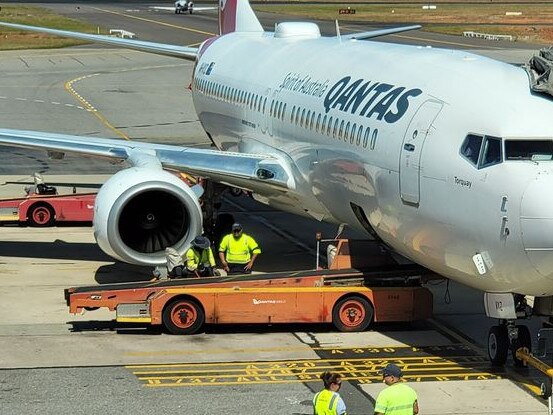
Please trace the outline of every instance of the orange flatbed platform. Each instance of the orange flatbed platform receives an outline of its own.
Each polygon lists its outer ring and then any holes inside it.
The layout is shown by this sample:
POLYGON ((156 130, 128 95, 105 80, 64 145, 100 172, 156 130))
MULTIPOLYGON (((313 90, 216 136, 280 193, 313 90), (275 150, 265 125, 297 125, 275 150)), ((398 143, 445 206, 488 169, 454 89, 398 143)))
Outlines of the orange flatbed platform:
MULTIPOLYGON (((69 288, 65 290, 65 297, 71 313, 78 313, 85 309, 104 307, 116 311, 117 322, 131 322, 163 325, 173 334, 191 334, 196 332, 205 324, 333 323, 340 331, 363 331, 373 322, 411 321, 427 319, 432 313, 432 295, 428 289, 421 286, 421 279, 430 272, 418 265, 399 265, 395 264, 362 269, 336 269, 170 280, 69 288)), ((345 249, 345 243, 341 245, 342 253, 345 249)))

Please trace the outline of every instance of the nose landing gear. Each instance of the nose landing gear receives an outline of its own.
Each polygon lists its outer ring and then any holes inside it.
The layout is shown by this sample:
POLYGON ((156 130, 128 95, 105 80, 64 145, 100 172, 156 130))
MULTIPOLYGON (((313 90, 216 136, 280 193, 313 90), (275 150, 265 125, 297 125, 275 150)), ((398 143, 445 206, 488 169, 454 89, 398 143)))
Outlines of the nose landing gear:
POLYGON ((506 362, 510 350, 515 366, 521 367, 526 366, 526 362, 518 358, 516 352, 519 348, 524 348, 530 353, 532 349, 532 339, 528 327, 524 325, 517 325, 516 322, 518 318, 529 318, 532 314, 532 308, 528 306, 525 296, 508 293, 503 294, 489 293, 485 293, 485 305, 487 317, 499 318, 499 325, 495 325, 490 328, 488 335, 488 355, 491 363, 495 366, 503 366, 506 362))
POLYGON ((504 366, 507 360, 510 349, 515 366, 520 367, 526 366, 525 362, 516 356, 516 351, 520 348, 526 348, 530 353, 532 349, 532 344, 530 332, 527 326, 523 325, 515 325, 515 320, 503 320, 500 324, 491 327, 488 334, 488 356, 493 366, 504 366))

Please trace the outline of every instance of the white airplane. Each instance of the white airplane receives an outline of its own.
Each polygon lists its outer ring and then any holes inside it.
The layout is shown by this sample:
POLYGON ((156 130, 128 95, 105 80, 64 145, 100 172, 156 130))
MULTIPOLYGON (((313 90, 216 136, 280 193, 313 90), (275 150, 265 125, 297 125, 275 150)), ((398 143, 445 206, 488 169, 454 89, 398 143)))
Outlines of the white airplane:
POLYGON ((54 156, 71 153, 125 161, 132 166, 113 175, 98 192, 94 218, 94 233, 100 247, 114 258, 137 264, 161 264, 167 245, 183 252, 202 226, 198 187, 189 188, 162 168, 171 168, 251 191, 257 200, 283 210, 355 228, 383 241, 392 250, 448 278, 484 291, 487 314, 501 321, 490 330, 488 352, 494 364, 504 364, 509 350, 531 345, 529 330, 515 320, 534 314, 553 316, 553 193, 546 189, 553 186, 553 104, 551 97, 533 92, 525 69, 461 51, 359 41, 419 27, 416 26, 323 38, 316 23, 280 22, 273 33, 264 31, 247 0, 223 0, 219 15, 220 35, 206 40, 199 49, 4 23, 0 25, 82 39, 196 61, 192 82, 193 101, 200 121, 217 150, 210 150, 18 130, 0 130, 0 144, 48 150, 54 156))
POLYGON ((173 11, 177 14, 187 13, 191 14, 195 11, 202 11, 217 10, 219 7, 199 6, 195 6, 193 1, 182 0, 178 0, 174 3, 174 7, 160 6, 149 6, 150 9, 158 10, 162 10, 173 11))

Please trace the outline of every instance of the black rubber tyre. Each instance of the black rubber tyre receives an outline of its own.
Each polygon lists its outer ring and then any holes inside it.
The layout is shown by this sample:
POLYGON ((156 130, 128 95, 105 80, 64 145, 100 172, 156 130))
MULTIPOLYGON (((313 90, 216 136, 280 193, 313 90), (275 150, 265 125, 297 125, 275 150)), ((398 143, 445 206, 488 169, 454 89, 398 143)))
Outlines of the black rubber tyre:
POLYGON ((177 298, 167 304, 163 312, 163 322, 168 331, 173 334, 180 335, 185 335, 197 333, 205 322, 205 314, 203 309, 195 300, 188 298, 177 298))
POLYGON ((552 394, 552 383, 551 379, 546 379, 540 386, 540 396, 544 399, 548 399, 552 394))
POLYGON ((365 298, 357 296, 350 296, 340 300, 334 305, 332 315, 332 321, 334 325, 339 331, 346 332, 355 332, 364 331, 371 324, 374 314, 374 308, 365 298))
POLYGON ((45 203, 36 203, 29 208, 27 215, 27 219, 30 226, 39 227, 45 227, 52 226, 55 221, 55 212, 53 208, 49 205, 45 203))
POLYGON ((516 327, 518 330, 518 338, 513 342, 511 350, 513 359, 515 366, 519 367, 523 367, 527 366, 526 362, 521 360, 516 357, 516 349, 523 347, 528 349, 528 353, 532 351, 532 340, 530 332, 527 326, 523 325, 517 325, 516 327))
POLYGON ((506 326, 500 325, 502 326, 492 326, 489 331, 488 338, 488 356, 492 365, 497 366, 501 366, 505 365, 507 359, 509 348, 509 341, 508 334, 506 326))

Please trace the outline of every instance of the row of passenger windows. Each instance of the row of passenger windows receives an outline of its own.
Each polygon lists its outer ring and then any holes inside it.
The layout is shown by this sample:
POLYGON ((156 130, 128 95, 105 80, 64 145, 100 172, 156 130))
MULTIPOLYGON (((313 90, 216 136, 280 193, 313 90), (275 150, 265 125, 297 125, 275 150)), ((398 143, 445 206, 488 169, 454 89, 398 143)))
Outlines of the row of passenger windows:
MULTIPOLYGON (((297 126, 340 140, 348 142, 352 145, 360 146, 374 150, 378 135, 378 129, 373 129, 342 120, 336 117, 329 116, 304 108, 294 106, 290 114, 290 123, 297 126)), ((216 82, 203 79, 195 78, 194 83, 196 89, 204 94, 220 100, 242 106, 261 113, 265 113, 268 98, 259 95, 220 84, 216 82)), ((269 111, 269 116, 284 121, 288 104, 277 100, 271 100, 269 111)))
MULTIPOLYGON (((195 78, 195 89, 210 97, 241 106, 263 113, 265 113, 267 102, 267 98, 260 95, 249 92, 204 79, 195 78)), ((275 101, 273 100, 271 104, 271 115, 276 110, 275 101)), ((282 107, 278 108, 283 111, 282 107)))
MULTIPOLYGON (((461 147, 460 154, 479 169, 501 163, 503 159, 502 139, 495 137, 469 134, 465 139, 461 147)), ((521 160, 546 161, 553 160, 553 140, 505 140, 505 160, 521 160)))
POLYGON ((351 122, 343 120, 337 117, 330 116, 303 108, 294 106, 290 115, 290 123, 303 128, 343 141, 348 142, 352 145, 361 146, 365 148, 369 147, 372 151, 375 147, 378 134, 378 129, 371 130, 369 127, 364 127, 351 122))

